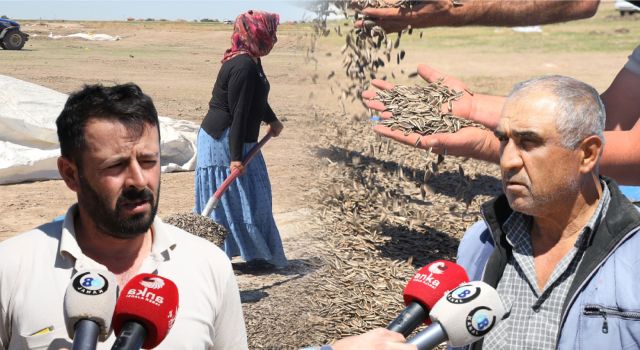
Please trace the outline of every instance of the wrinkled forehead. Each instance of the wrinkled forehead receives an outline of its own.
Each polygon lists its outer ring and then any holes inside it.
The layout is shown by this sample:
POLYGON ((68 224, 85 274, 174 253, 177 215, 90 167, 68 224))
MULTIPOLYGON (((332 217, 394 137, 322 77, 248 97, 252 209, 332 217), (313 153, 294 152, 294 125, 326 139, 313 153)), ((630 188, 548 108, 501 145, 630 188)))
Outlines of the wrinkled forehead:
POLYGON ((505 103, 497 129, 504 132, 509 129, 526 130, 535 130, 548 132, 553 131, 557 131, 556 119, 559 112, 558 109, 557 99, 550 93, 546 91, 531 91, 515 95, 508 98, 505 103))
POLYGON ((86 146, 86 150, 95 153, 119 152, 132 147, 143 148, 147 148, 152 152, 159 147, 159 134, 157 126, 144 122, 131 124, 112 119, 93 118, 86 124, 84 132, 86 146))

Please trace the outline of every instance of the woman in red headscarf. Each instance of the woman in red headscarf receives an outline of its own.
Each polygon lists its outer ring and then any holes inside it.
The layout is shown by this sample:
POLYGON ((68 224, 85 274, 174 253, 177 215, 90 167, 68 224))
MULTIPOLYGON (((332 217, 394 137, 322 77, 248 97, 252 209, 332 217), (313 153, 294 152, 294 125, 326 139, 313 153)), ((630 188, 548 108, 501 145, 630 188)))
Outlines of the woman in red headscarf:
POLYGON ((197 143, 198 148, 195 181, 195 211, 201 213, 210 197, 235 168, 243 172, 231 185, 211 215, 212 219, 225 227, 229 232, 223 247, 229 257, 240 256, 252 267, 283 267, 286 261, 279 233, 272 214, 271 188, 265 163, 260 152, 244 169, 242 163, 244 157, 257 141, 261 122, 267 123, 273 136, 278 136, 284 127, 267 102, 270 86, 261 64, 261 58, 270 52, 277 40, 276 29, 279 23, 279 15, 254 10, 237 16, 231 40, 231 48, 226 50, 213 90, 208 112, 201 125, 197 143))

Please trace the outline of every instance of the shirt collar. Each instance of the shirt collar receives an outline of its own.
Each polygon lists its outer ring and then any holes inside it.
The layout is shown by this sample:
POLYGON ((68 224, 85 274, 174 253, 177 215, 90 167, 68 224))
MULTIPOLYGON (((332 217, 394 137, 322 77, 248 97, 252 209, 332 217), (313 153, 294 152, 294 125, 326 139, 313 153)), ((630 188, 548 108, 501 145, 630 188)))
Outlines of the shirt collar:
MULTIPOLYGON (((64 219, 60 241, 59 254, 62 258, 75 261, 75 270, 91 268, 100 268, 105 269, 107 268, 83 254, 77 242, 75 230, 75 219, 78 209, 78 204, 74 204, 67 212, 64 219)), ((177 242, 174 234, 162 220, 156 215, 152 224, 153 234, 153 238, 150 256, 157 261, 166 261, 170 259, 170 251, 176 248, 177 242)))

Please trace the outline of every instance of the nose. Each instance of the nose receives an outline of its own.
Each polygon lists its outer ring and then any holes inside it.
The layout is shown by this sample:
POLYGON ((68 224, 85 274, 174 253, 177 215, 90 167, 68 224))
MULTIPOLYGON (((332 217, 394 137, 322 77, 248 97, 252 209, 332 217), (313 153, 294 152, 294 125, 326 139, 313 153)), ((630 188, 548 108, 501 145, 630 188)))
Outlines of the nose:
POLYGON ((132 158, 128 167, 127 178, 125 183, 127 187, 134 187, 138 189, 146 188, 147 181, 143 170, 139 162, 132 158))
POLYGON ((513 139, 509 139, 509 141, 502 147, 500 155, 500 166, 503 172, 504 173, 521 168, 523 164, 523 162, 518 148, 513 139))

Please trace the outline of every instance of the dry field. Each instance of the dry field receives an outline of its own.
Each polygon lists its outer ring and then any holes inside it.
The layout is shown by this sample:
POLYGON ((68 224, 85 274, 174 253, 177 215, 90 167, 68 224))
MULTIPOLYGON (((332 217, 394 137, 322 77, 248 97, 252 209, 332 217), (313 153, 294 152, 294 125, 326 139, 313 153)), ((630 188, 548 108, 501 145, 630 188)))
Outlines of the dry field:
MULTIPOLYGON (((370 132, 366 112, 357 101, 349 101, 344 108, 338 100, 340 88, 348 83, 342 74, 340 48, 345 40, 334 33, 321 39, 311 61, 307 52, 311 29, 303 25, 282 25, 275 50, 262 61, 271 85, 270 104, 286 126, 282 136, 269 142, 264 149, 274 192, 274 213, 292 266, 276 274, 238 274, 252 349, 288 349, 325 342, 385 324, 401 309, 401 288, 417 268, 436 258, 455 259, 455 250, 464 228, 479 218, 478 205, 500 190, 495 166, 463 159, 447 158, 435 175, 426 180, 429 190, 424 198, 419 190, 432 159, 422 152, 381 140, 370 132)), ((136 82, 154 99, 160 115, 200 122, 206 108, 222 54, 228 45, 231 26, 181 22, 68 22, 23 21, 24 31, 33 35, 23 51, 0 51, 0 73, 69 93, 86 83, 113 83, 136 82), (122 36, 116 42, 93 42, 74 39, 49 40, 48 34, 60 35, 82 32, 122 36)), ((517 33, 508 28, 443 28, 426 30, 421 40, 417 35, 404 38, 401 47, 407 54, 400 66, 391 63, 386 69, 396 75, 395 83, 418 82, 405 76, 423 62, 465 80, 473 91, 505 95, 514 82, 542 74, 566 74, 590 83, 601 91, 606 88, 640 38, 640 19, 627 16, 619 18, 606 2, 594 19, 542 27, 543 33, 517 33)), ((60 180, 0 186, 0 241, 62 214, 75 198, 60 180)), ((163 174, 159 215, 191 211, 193 204, 193 172, 163 174)))

